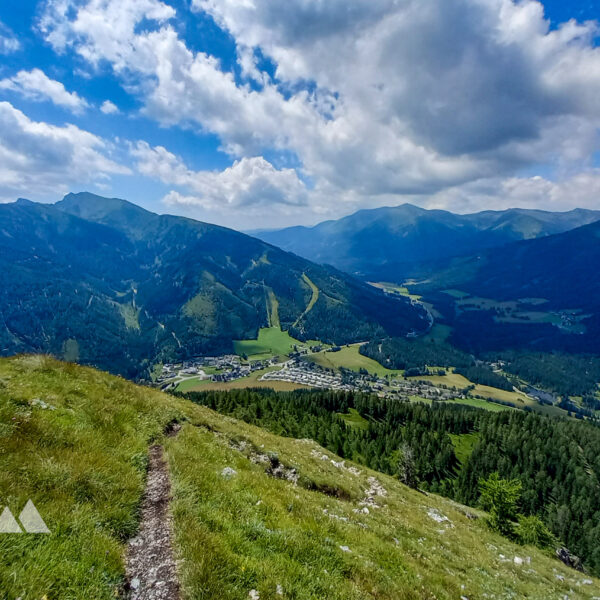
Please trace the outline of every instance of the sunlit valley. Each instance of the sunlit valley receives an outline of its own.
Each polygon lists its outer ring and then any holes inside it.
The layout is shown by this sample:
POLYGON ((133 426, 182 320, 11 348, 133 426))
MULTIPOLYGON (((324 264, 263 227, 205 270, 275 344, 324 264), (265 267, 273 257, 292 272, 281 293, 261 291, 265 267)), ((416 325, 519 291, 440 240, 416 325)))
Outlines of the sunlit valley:
POLYGON ((599 172, 600 13, 594 3, 517 0, 237 2, 194 0, 34 0, 0 8, 0 588, 0 600, 399 599, 600 599, 600 185, 599 172))

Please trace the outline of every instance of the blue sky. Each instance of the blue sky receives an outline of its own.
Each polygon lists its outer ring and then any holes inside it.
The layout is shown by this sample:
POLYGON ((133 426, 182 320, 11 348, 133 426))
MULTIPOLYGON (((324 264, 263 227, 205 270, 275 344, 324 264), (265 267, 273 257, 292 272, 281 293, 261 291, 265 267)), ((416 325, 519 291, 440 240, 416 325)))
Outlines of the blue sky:
POLYGON ((69 191, 88 190, 104 195, 125 197, 155 211, 178 213, 243 229, 314 223, 365 208, 408 202, 461 212, 518 206, 565 210, 578 206, 599 207, 600 54, 597 25, 600 9, 590 0, 557 1, 467 0, 366 0, 321 2, 306 0, 237 2, 233 0, 40 0, 0 6, 0 156, 0 201, 12 201, 20 196, 53 203, 69 191))

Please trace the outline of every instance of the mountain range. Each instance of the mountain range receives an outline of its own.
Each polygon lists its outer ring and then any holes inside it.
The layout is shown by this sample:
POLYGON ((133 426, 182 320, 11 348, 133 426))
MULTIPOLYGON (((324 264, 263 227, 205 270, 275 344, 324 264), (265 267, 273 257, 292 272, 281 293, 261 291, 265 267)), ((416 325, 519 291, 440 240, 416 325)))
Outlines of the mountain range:
POLYGON ((442 210, 427 210, 408 204, 395 207, 363 210, 338 220, 324 222, 312 227, 293 227, 272 231, 262 231, 254 233, 260 239, 318 263, 325 263, 368 279, 392 281, 399 281, 416 273, 423 263, 429 263, 457 256, 466 256, 517 241, 539 238, 564 232, 600 220, 600 211, 577 209, 567 212, 550 212, 538 210, 512 209, 501 211, 488 211, 461 215, 442 210))
POLYGON ((299 339, 317 339, 336 344, 368 339, 380 334, 401 335, 427 327, 423 312, 406 300, 394 299, 350 276, 329 267, 320 266, 254 238, 232 230, 176 216, 154 214, 124 200, 84 193, 68 195, 54 206, 22 200, 0 206, 0 353, 6 355, 21 352, 45 352, 133 377, 143 375, 154 362, 202 354, 233 352, 233 340, 255 338, 260 326, 280 325, 299 339))

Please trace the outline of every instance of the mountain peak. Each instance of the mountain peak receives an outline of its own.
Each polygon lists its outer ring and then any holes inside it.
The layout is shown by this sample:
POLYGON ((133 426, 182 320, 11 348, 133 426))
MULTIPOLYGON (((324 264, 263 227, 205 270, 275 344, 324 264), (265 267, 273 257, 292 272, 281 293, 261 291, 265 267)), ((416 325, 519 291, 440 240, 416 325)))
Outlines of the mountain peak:
POLYGON ((158 219, 158 215, 126 200, 118 198, 108 198, 88 192, 68 193, 62 200, 53 205, 63 212, 91 221, 127 230, 128 234, 139 237, 146 233, 154 220, 158 219))
POLYGON ((31 200, 25 198, 19 197, 15 202, 15 204, 21 206, 25 206, 29 205, 34 204, 31 200))
POLYGON ((83 191, 85 192, 71 193, 67 194, 63 199, 54 205, 61 210, 74 214, 83 218, 96 219, 103 215, 123 210, 128 210, 147 215, 152 213, 135 204, 119 198, 110 198, 106 197, 83 191))

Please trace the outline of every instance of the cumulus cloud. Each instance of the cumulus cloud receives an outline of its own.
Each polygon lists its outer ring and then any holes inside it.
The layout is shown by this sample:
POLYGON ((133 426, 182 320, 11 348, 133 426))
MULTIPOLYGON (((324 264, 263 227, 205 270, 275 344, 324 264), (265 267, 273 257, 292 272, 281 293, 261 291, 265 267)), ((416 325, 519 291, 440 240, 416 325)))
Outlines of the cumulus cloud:
POLYGON ((120 112, 118 108, 114 103, 109 100, 105 100, 100 107, 101 112, 105 114, 117 114, 120 112))
POLYGON ((484 207, 500 210, 516 207, 557 211, 566 211, 576 207, 594 209, 598 210, 598 198, 600 198, 600 169, 591 169, 558 181, 551 181, 540 176, 525 178, 514 177, 476 181, 456 188, 441 191, 426 200, 425 205, 429 208, 439 208, 464 213, 477 211, 484 207))
POLYGON ((0 21, 0 54, 3 55, 12 54, 20 49, 20 43, 12 31, 5 24, 0 21))
POLYGON ((540 3, 529 0, 515 4, 512 0, 451 0, 443 3, 433 0, 359 0, 349 9, 343 0, 322 3, 309 0, 296 0, 285 4, 259 0, 250 3, 231 0, 192 0, 196 9, 208 12, 243 45, 260 48, 277 63, 277 75, 284 81, 312 80, 325 89, 338 91, 343 102, 361 109, 361 113, 374 123, 386 122, 397 133, 447 156, 469 154, 479 156, 519 140, 534 140, 543 134, 545 119, 561 115, 580 115, 598 119, 599 111, 595 99, 600 89, 600 50, 592 48, 591 40, 597 32, 595 24, 569 22, 557 31, 550 31, 540 3))
POLYGON ((81 113, 84 109, 88 107, 88 103, 75 92, 68 92, 62 83, 51 79, 42 71, 36 68, 30 71, 22 70, 12 77, 0 80, 0 90, 10 90, 32 100, 41 101, 49 100, 56 105, 67 109, 75 113, 81 113))
MULTIPOLYGON (((597 150, 600 121, 600 50, 592 42, 598 32, 596 23, 569 22, 552 31, 539 2, 532 0, 369 0, 287 1, 192 0, 193 10, 206 12, 235 40, 241 78, 224 70, 218 58, 190 49, 174 26, 175 10, 160 0, 49 0, 38 25, 49 43, 60 53, 70 49, 93 65, 107 64, 145 102, 144 112, 164 125, 192 127, 218 135, 224 149, 237 161, 231 169, 239 176, 258 155, 275 150, 295 155, 301 172, 315 183, 308 200, 314 212, 331 212, 339 203, 403 201, 399 196, 450 194, 474 182, 509 181, 520 170, 542 164, 553 170, 585 170, 590 156, 597 150), (259 67, 258 55, 266 57, 276 66, 274 78, 259 67)), ((192 198, 214 198, 205 190, 220 187, 220 198, 242 197, 240 191, 225 193, 231 173, 215 175, 202 190, 183 194, 189 204, 192 198)))
POLYGON ((241 158, 223 171, 195 171, 188 168, 181 159, 162 147, 152 147, 145 142, 141 141, 131 147, 131 153, 136 160, 138 170, 144 175, 158 179, 164 183, 184 188, 189 193, 185 194, 173 190, 163 199, 167 204, 221 211, 231 208, 250 208, 281 205, 300 206, 306 204, 307 190, 294 169, 277 169, 262 157, 241 158))
POLYGON ((109 156, 110 149, 104 140, 73 125, 57 126, 33 120, 7 102, 0 102, 0 199, 4 201, 12 201, 21 194, 31 198, 54 196, 58 193, 66 192, 69 185, 89 183, 104 179, 113 174, 129 174, 129 169, 112 160, 109 156))

